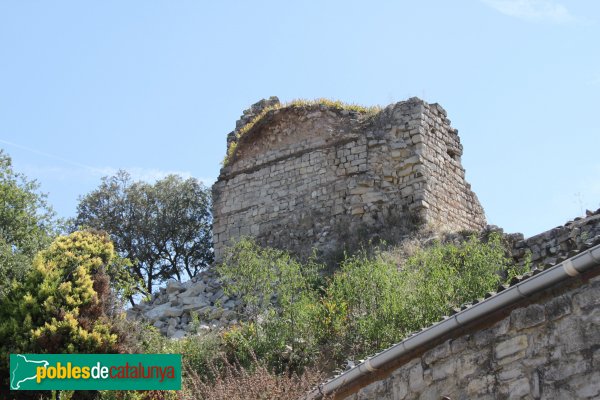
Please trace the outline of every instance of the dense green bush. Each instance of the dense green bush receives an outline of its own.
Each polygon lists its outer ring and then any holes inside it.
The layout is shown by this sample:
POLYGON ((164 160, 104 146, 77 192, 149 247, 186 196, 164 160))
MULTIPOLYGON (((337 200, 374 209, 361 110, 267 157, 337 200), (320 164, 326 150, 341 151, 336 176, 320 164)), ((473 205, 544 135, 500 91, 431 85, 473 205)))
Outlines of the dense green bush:
POLYGON ((322 308, 339 310, 334 320, 337 326, 333 331, 334 336, 326 337, 333 333, 331 328, 325 331, 325 341, 329 340, 331 345, 338 348, 335 354, 358 357, 374 352, 401 340, 410 333, 432 324, 438 320, 452 308, 473 300, 496 288, 502 279, 502 272, 511 269, 511 260, 506 256, 500 235, 492 234, 484 244, 474 236, 459 244, 447 244, 437 243, 425 249, 420 249, 400 268, 381 252, 369 257, 363 253, 347 259, 342 263, 340 271, 333 276, 321 304, 322 308))
MULTIPOLYGON (((337 326, 334 337, 323 336, 322 341, 331 344, 335 356, 347 356, 360 355, 366 351, 371 351, 388 345, 397 339, 401 334, 399 330, 403 331, 407 318, 405 306, 406 289, 396 265, 385 261, 378 255, 369 257, 364 253, 360 253, 343 261, 340 269, 332 278, 326 290, 326 295, 320 305, 322 308, 339 310, 335 318, 337 326)), ((330 334, 330 328, 323 333, 330 334)))
POLYGON ((405 288, 406 296, 405 302, 410 313, 408 330, 413 331, 432 324, 451 309, 484 296, 484 294, 497 288, 507 271, 516 271, 512 266, 512 261, 507 257, 500 233, 492 233, 484 244, 474 236, 459 244, 437 244, 429 248, 420 250, 413 256, 408 259, 401 273, 405 288))

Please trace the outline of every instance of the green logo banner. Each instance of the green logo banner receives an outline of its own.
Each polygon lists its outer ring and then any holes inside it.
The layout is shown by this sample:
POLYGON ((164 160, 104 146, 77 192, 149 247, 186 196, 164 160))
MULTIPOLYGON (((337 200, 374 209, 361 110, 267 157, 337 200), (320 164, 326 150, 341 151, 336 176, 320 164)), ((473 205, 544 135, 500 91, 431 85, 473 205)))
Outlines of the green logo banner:
POLYGON ((177 354, 10 354, 10 390, 181 390, 181 355, 177 354))

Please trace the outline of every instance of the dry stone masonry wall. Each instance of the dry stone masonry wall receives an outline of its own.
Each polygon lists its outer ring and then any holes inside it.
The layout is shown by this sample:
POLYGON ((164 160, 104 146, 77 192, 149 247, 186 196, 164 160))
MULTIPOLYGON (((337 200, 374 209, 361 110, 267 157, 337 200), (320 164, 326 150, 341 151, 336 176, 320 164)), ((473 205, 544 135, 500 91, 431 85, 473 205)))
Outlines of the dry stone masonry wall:
POLYGON ((515 261, 522 262, 529 256, 532 264, 543 264, 552 265, 557 263, 558 259, 565 256, 569 256, 583 247, 587 241, 592 240, 600 236, 600 209, 594 212, 586 211, 586 217, 579 217, 567 223, 526 239, 524 239, 522 234, 511 235, 514 242, 512 251, 515 261))
POLYGON ((337 251, 343 245, 349 232, 380 232, 415 218, 449 231, 480 230, 486 225, 483 210, 465 178, 461 163, 462 147, 456 130, 452 128, 444 110, 438 104, 429 104, 417 98, 391 105, 375 114, 323 104, 279 106, 277 98, 270 98, 254 105, 246 111, 228 138, 229 157, 213 187, 214 243, 217 261, 221 258, 224 247, 242 236, 253 236, 262 244, 286 249, 302 256, 309 255, 314 247, 324 253, 337 251), (265 106, 274 108, 264 113, 265 106))

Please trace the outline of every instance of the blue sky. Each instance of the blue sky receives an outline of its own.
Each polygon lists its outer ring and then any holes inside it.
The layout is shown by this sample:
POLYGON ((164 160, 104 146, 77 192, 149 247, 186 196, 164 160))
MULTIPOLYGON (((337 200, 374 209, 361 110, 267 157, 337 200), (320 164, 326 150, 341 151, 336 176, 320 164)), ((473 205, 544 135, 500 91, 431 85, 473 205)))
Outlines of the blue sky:
POLYGON ((0 1, 0 146, 12 156, 16 169, 39 181, 60 216, 73 217, 78 197, 96 188, 102 176, 127 168, 136 178, 152 180, 172 172, 209 181, 216 179, 225 150, 225 139, 243 110, 256 101, 275 94, 282 100, 325 97, 367 105, 384 105, 414 96, 442 104, 459 133, 465 149, 463 160, 468 179, 484 207, 490 223, 530 235, 549 229, 600 205, 600 129, 596 118, 600 115, 600 2, 549 0, 398 1, 205 2, 195 1, 0 1))

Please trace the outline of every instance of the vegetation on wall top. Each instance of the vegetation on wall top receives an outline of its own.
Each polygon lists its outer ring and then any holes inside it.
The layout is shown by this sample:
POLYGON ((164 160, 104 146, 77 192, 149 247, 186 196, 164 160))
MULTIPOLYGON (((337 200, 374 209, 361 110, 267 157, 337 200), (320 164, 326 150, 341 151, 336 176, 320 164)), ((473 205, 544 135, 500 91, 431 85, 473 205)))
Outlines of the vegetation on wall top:
POLYGON ((379 106, 372 106, 368 107, 351 103, 345 103, 341 101, 324 98, 314 99, 315 100, 297 99, 287 103, 278 103, 265 108, 249 122, 236 132, 236 139, 229 144, 226 155, 222 163, 223 167, 228 166, 233 160, 240 139, 250 131, 253 127, 267 116, 271 111, 282 109, 299 109, 320 106, 330 109, 340 111, 345 110, 360 113, 368 116, 376 114, 383 109, 379 106))

